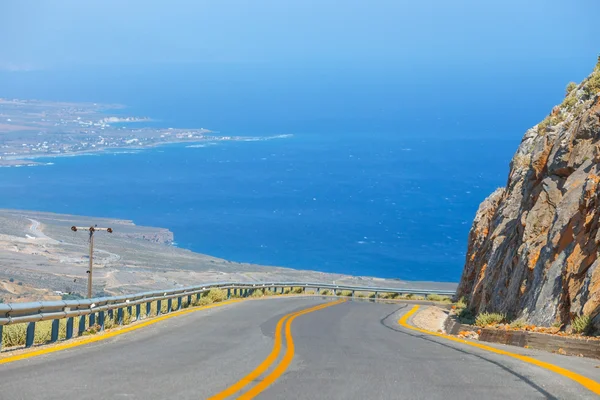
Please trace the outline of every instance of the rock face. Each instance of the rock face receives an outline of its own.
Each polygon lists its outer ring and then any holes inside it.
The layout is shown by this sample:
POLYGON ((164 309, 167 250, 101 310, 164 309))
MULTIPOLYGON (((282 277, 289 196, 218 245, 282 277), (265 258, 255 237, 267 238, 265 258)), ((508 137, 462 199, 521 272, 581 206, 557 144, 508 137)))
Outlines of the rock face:
POLYGON ((548 326, 558 321, 567 325, 578 315, 591 315, 595 327, 600 327, 600 156, 600 59, 593 73, 579 85, 569 84, 565 99, 543 122, 528 130, 510 164, 510 171, 506 187, 498 189, 480 205, 470 232, 467 257, 457 296, 465 296, 471 308, 477 312, 489 311, 504 312, 515 317, 523 317, 535 324, 548 326))

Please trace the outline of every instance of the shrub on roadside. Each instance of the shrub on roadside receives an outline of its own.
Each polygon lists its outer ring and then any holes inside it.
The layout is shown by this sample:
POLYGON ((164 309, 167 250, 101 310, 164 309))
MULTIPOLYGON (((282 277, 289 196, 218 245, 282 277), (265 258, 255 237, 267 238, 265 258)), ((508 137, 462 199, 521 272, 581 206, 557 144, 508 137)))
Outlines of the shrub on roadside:
POLYGON ((227 298, 227 291, 222 289, 210 289, 207 294, 206 297, 210 299, 212 304, 213 303, 220 302, 226 300, 227 298))
POLYGON ((515 320, 510 323, 510 327, 514 329, 523 329, 527 324, 527 322, 523 319, 518 319, 516 320, 515 320))
POLYGON ((463 324, 473 325, 475 322, 475 317, 472 311, 469 309, 465 307, 460 310, 457 315, 458 317, 459 322, 463 324))
POLYGON ((405 299, 412 300, 425 300, 425 297, 418 295, 412 294, 408 294, 402 297, 405 299))
POLYGON ((427 295, 426 299, 430 301, 445 302, 450 303, 451 301, 450 297, 436 294, 430 294, 428 295, 427 295))
POLYGON ((592 325, 592 321, 589 315, 582 315, 580 316, 579 316, 574 319, 572 324, 573 332, 579 334, 585 335, 590 333, 591 331, 592 325))
POLYGON ((506 320, 506 314, 500 313, 491 313, 486 312, 478 314, 475 320, 475 325, 481 327, 485 327, 489 325, 493 325, 505 322, 506 320))

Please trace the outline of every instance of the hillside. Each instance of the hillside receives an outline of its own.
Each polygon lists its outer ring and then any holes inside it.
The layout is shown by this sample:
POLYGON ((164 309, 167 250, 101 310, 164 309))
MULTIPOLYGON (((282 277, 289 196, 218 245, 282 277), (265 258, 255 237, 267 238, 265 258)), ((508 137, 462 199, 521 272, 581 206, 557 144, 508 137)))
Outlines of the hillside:
POLYGON ((0 210, 0 300, 6 302, 16 302, 60 298, 62 293, 85 294, 87 282, 86 273, 88 266, 88 236, 86 231, 72 232, 70 227, 75 225, 84 227, 94 225, 112 228, 114 233, 98 232, 95 237, 94 268, 94 295, 121 294, 152 290, 161 290, 211 282, 230 281, 299 281, 332 282, 361 285, 397 287, 455 289, 456 283, 412 282, 361 277, 234 262, 190 251, 172 246, 173 233, 166 229, 134 225, 133 221, 19 210, 0 210))
POLYGON ((457 295, 466 297, 472 310, 476 312, 490 311, 506 313, 514 318, 521 317, 536 325, 547 326, 557 323, 568 327, 577 316, 586 315, 591 316, 596 327, 600 327, 600 272, 598 254, 600 238, 600 58, 592 74, 581 83, 568 85, 565 98, 543 121, 526 132, 519 147, 510 164, 507 187, 497 189, 480 206, 470 231, 466 261, 457 295))

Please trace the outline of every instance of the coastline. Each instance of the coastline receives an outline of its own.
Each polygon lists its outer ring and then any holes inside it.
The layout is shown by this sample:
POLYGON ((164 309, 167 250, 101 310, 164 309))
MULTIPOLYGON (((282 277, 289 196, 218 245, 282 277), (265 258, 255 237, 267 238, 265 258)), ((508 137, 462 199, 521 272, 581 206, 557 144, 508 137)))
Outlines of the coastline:
POLYGON ((221 142, 229 142, 233 141, 242 142, 255 142, 294 137, 293 134, 283 134, 265 137, 247 136, 233 136, 228 139, 224 139, 217 137, 211 139, 177 140, 166 141, 140 146, 110 147, 96 148, 91 150, 68 152, 70 153, 46 154, 24 155, 11 155, 0 158, 0 168, 24 167, 45 166, 52 165, 55 163, 44 163, 30 160, 61 158, 66 157, 93 156, 115 154, 122 154, 135 153, 146 150, 172 145, 182 144, 183 145, 197 145, 204 144, 207 146, 192 146, 199 148, 207 147, 210 145, 215 145, 221 142), (7 161, 11 163, 3 163, 7 161))
POLYGON ((8 209, 0 209, 0 289, 0 298, 13 302, 52 299, 56 292, 84 292, 88 245, 87 236, 71 232, 70 225, 96 225, 113 227, 115 233, 98 238, 94 258, 95 292, 115 295, 133 293, 140 291, 182 287, 209 282, 230 280, 246 282, 287 281, 308 281, 361 286, 372 286, 402 288, 456 290, 457 282, 414 281, 366 276, 359 276, 230 261, 174 246, 174 234, 167 229, 137 225, 131 220, 82 216, 35 211, 8 209))

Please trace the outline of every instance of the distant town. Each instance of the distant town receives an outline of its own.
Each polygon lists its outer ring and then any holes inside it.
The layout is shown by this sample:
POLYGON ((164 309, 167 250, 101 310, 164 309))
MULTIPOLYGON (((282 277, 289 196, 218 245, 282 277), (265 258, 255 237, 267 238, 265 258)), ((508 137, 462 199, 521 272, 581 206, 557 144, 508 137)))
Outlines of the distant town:
POLYGON ((186 129, 141 127, 152 121, 150 118, 115 115, 109 115, 108 111, 120 111, 125 107, 118 105, 110 105, 40 101, 36 100, 0 99, 0 166, 19 166, 40 164, 34 159, 45 157, 62 156, 129 148, 146 148, 169 143, 240 140, 261 140, 257 138, 231 136, 219 136, 214 132, 204 128, 186 129))

